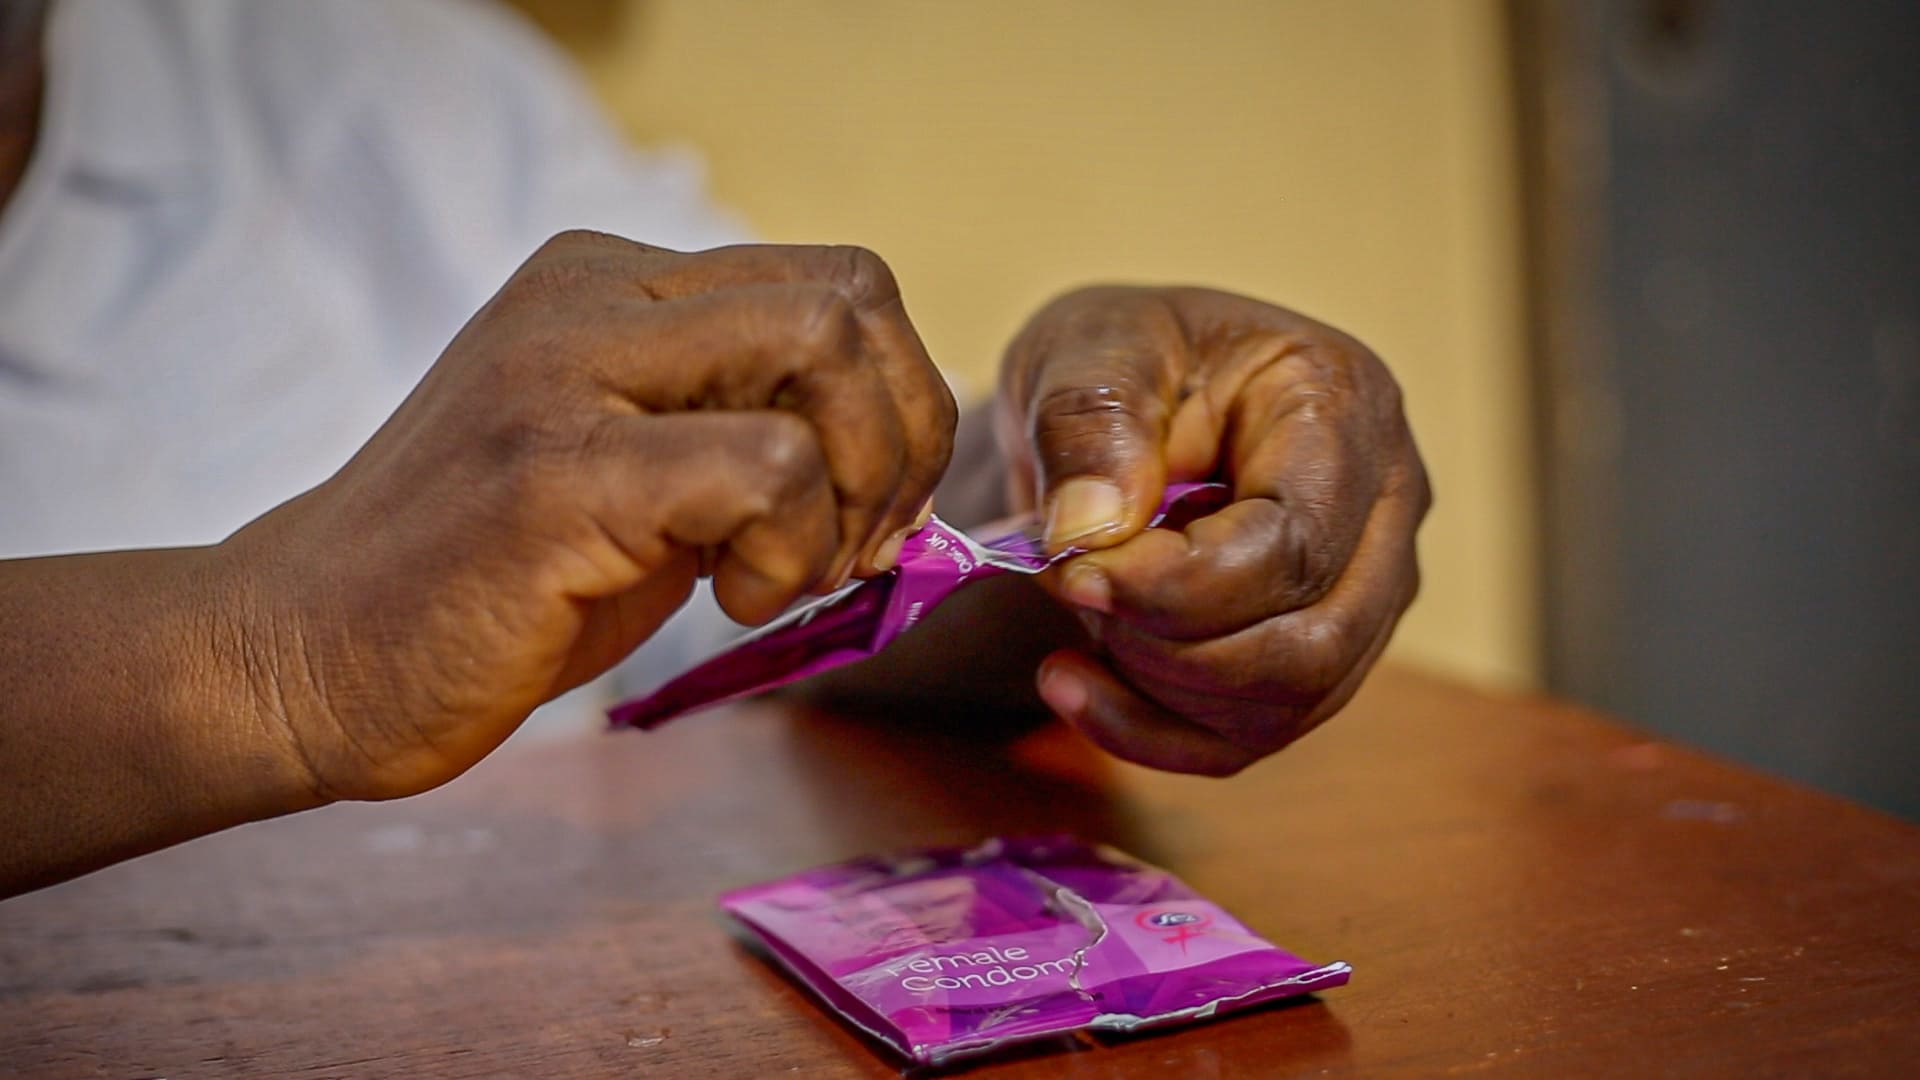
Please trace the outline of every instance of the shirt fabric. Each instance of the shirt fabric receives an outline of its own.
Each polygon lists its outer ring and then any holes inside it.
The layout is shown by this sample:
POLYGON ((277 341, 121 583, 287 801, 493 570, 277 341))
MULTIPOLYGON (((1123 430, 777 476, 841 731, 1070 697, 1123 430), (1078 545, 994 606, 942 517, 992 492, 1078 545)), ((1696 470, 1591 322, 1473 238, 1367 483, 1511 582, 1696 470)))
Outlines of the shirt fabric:
MULTIPOLYGON (((686 250, 742 240, 745 230, 706 200, 697 163, 687 155, 635 152, 609 128, 564 58, 512 13, 470 0, 59 0, 49 14, 46 95, 39 139, 20 185, 0 215, 0 557, 210 543, 335 472, 391 413, 463 323, 547 236, 582 226, 686 250)), ((706 589, 630 662, 626 690, 668 676, 719 644, 731 630, 706 589)), ((602 684, 564 711, 589 715, 617 688, 602 684)))

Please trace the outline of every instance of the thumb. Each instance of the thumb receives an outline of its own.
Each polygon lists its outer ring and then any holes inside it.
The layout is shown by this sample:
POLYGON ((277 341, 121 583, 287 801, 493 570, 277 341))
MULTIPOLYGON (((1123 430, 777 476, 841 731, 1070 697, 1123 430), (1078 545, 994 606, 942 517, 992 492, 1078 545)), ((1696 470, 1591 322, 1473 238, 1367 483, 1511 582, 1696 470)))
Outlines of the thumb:
POLYGON ((1068 547, 1101 548, 1116 544, 1142 530, 1162 496, 1167 474, 1163 453, 1173 394, 1166 351, 1147 335, 1131 335, 1119 341, 1092 341, 1060 346, 1040 367, 1028 401, 1028 433, 1033 456, 1038 503, 1044 510, 1046 546, 1055 551, 1068 547))

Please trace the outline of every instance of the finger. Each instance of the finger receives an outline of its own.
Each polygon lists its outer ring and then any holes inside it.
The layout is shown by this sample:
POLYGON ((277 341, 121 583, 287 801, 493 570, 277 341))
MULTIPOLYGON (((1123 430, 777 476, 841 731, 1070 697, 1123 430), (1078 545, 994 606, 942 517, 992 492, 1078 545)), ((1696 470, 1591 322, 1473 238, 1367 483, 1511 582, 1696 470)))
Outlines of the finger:
POLYGON ((1300 552, 1309 586, 1329 587, 1355 546, 1387 473, 1403 451, 1401 438, 1386 439, 1371 407, 1390 395, 1395 403, 1392 416, 1399 418, 1397 387, 1372 355, 1314 343, 1288 349, 1247 378, 1229 408, 1228 466, 1237 498, 1269 498, 1303 523, 1311 545, 1300 552), (1385 387, 1367 385, 1382 380, 1385 387))
MULTIPOLYGON (((1355 661, 1352 667, 1334 688, 1307 712, 1285 737, 1289 742, 1320 725, 1344 708, 1356 694, 1366 677, 1385 650, 1391 639, 1399 617, 1397 613, 1381 623, 1369 645, 1355 661)), ((1417 588, 1416 581, 1407 594, 1409 599, 1417 588)))
POLYGON ((664 566, 680 550, 722 548, 714 573, 714 594, 730 618, 750 624, 766 621, 823 577, 839 550, 838 513, 823 453, 813 429, 799 417, 775 411, 756 412, 691 412, 616 419, 602 426, 594 444, 594 463, 576 482, 593 521, 616 552, 640 567, 664 566))
POLYGON ((1225 777, 1232 775, 1258 759, 1259 755, 1209 730, 1190 723, 1136 693, 1093 659, 1072 650, 1062 650, 1044 660, 1038 676, 1039 693, 1055 713, 1114 756, 1145 766, 1175 772, 1225 777))
POLYGON ((1372 640, 1362 652, 1352 658, 1351 665, 1330 690, 1315 699, 1316 690, 1263 700, 1222 699, 1213 689, 1195 689, 1174 685, 1137 669, 1128 668, 1139 693, 1176 716, 1180 716, 1256 753, 1269 754, 1285 747, 1335 714, 1354 696, 1389 641, 1397 618, 1388 618, 1374 631, 1372 640))
POLYGON ((1058 578, 1061 595, 1070 601, 1133 619, 1155 635, 1183 639, 1216 637, 1316 603, 1334 584, 1352 556, 1381 487, 1378 478, 1393 468, 1383 459, 1400 448, 1367 442, 1371 421, 1345 414, 1354 391, 1334 386, 1345 378, 1311 348, 1274 349, 1260 365, 1230 364, 1220 383, 1236 388, 1224 410, 1201 410, 1224 421, 1227 449, 1238 502, 1179 531, 1144 532, 1118 547, 1072 561, 1058 578))
MULTIPOLYGON (((957 405, 908 316, 898 284, 889 266, 871 250, 855 246, 739 245, 687 254, 633 244, 620 271, 649 299, 671 301, 754 285, 824 285, 842 294, 851 306, 861 332, 866 360, 877 368, 901 419, 905 474, 863 552, 862 569, 884 570, 875 557, 887 550, 898 556, 894 536, 902 538, 947 467, 958 413, 957 405)), ((583 242, 591 248, 608 238, 589 234, 583 242)))
POLYGON ((1124 619, 1157 636, 1182 640, 1207 639, 1229 634, 1313 604, 1325 595, 1352 552, 1331 541, 1310 515, 1295 513, 1271 498, 1240 500, 1179 530, 1160 529, 1145 531, 1117 547, 1071 559, 1049 578, 1058 596, 1072 604, 1124 619))
POLYGON ((1376 505, 1353 557, 1335 585, 1318 603, 1221 636, 1200 640, 1172 640, 1155 635, 1122 618, 1101 616, 1095 620, 1096 637, 1129 676, 1212 698, 1231 698, 1267 704, 1315 705, 1325 699, 1370 653, 1383 630, 1389 630, 1411 600, 1419 581, 1412 532, 1425 503, 1418 491, 1395 483, 1376 505))
POLYGON ((827 245, 740 244, 687 253, 588 232, 580 236, 579 256, 597 261, 597 269, 623 281, 649 299, 669 301, 755 284, 827 284, 835 287, 857 307, 883 306, 897 296, 897 285, 887 265, 871 251, 855 246, 827 245))
POLYGON ((853 289, 857 314, 871 352, 879 358, 881 372, 901 417, 906 446, 906 471, 881 527, 889 535, 866 553, 865 567, 881 572, 894 566, 906 536, 926 522, 932 494, 948 468, 960 411, 950 388, 935 366, 905 310, 904 301, 884 263, 864 249, 849 249, 859 254, 851 257, 851 277, 862 284, 853 289))
POLYGON ((596 321, 596 361, 608 386, 649 411, 779 409, 802 415, 814 427, 838 501, 840 546, 828 581, 842 580, 895 530, 910 524, 918 503, 898 515, 892 510, 904 491, 924 502, 932 486, 909 477, 905 421, 881 372, 864 357, 865 344, 849 303, 832 287, 816 284, 746 286, 657 304, 633 305, 596 321))
POLYGON ((698 553, 688 549, 676 549, 665 566, 659 567, 632 589, 607 597, 587 602, 580 632, 553 687, 546 697, 550 698, 581 685, 603 674, 655 633, 687 601, 697 581, 698 553))
POLYGON ((1017 342, 1015 351, 1038 351, 1035 362, 1014 365, 1015 378, 1025 383, 1008 388, 1024 409, 1025 435, 1031 447, 1040 502, 1046 509, 1046 540, 1051 551, 1073 546, 1096 548, 1113 545, 1142 529, 1161 497, 1168 476, 1162 456, 1167 424, 1187 346, 1179 323, 1169 307, 1105 303, 1101 293, 1076 295, 1066 316, 1047 322, 1046 340, 1017 342))

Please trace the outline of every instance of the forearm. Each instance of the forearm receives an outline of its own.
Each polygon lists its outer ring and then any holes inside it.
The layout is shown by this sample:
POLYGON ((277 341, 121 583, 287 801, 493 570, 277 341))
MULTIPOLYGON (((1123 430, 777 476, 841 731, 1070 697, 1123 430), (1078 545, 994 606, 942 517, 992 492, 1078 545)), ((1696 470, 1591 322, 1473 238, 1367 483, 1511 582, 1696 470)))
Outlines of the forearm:
POLYGON ((0 822, 0 896, 25 891, 219 829, 316 805, 320 802, 268 700, 261 700, 248 676, 248 642, 238 628, 247 597, 221 568, 221 548, 193 548, 0 561, 0 822))

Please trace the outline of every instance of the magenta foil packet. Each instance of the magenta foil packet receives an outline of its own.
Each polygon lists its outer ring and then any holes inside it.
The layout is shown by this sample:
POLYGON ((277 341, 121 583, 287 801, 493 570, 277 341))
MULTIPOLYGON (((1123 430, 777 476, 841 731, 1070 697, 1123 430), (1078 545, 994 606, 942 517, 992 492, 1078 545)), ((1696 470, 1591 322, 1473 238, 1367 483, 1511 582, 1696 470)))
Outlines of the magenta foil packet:
MULTIPOLYGON (((1046 556, 1035 520, 1001 526, 979 541, 936 518, 905 542, 896 569, 797 606, 649 694, 614 706, 608 714, 614 725, 650 729, 687 712, 769 690, 876 654, 959 588, 971 582, 1006 573, 1035 574, 1080 551, 1074 549, 1046 556)), ((1171 484, 1150 526, 1179 528, 1226 505, 1232 497, 1226 485, 1211 483, 1171 484)))
POLYGON ((937 1065, 1011 1044, 1082 1030, 1127 1031, 1204 1019, 1230 1010, 1343 985, 1352 971, 1346 963, 1316 965, 1275 947, 1170 874, 1112 850, 1063 837, 993 840, 972 849, 929 849, 892 857, 857 859, 725 894, 720 906, 753 931, 780 962, 843 1018, 919 1063, 937 1065))

